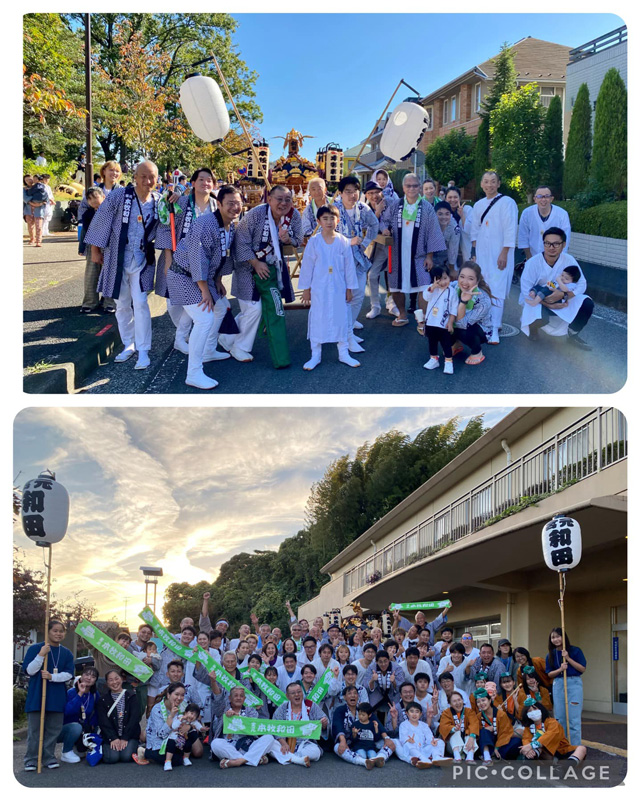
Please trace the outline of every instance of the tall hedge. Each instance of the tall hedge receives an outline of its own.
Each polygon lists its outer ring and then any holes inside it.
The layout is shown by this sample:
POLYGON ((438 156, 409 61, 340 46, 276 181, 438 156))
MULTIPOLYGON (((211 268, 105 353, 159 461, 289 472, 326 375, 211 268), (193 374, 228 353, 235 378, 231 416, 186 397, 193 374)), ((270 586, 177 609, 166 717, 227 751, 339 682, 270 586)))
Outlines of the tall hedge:
POLYGON ((568 137, 564 168, 564 178, 563 182, 564 196, 570 198, 586 189, 588 182, 591 157, 592 129, 590 97, 587 84, 583 83, 579 88, 573 108, 568 137))
POLYGON ((564 164, 563 159, 562 112, 562 102, 560 96, 556 95, 551 100, 545 118, 541 145, 542 151, 540 156, 541 174, 541 182, 549 184, 555 197, 560 199, 563 195, 563 174, 564 164))
POLYGON ((615 194, 617 198, 625 197, 627 189, 627 90, 618 70, 612 67, 605 75, 597 98, 594 128, 593 147, 590 176, 596 185, 615 194))
POLYGON ((474 175, 476 183, 476 193, 478 198, 484 196, 480 187, 480 183, 483 173, 491 167, 490 152, 490 142, 489 117, 484 117, 480 124, 477 132, 474 159, 474 175))

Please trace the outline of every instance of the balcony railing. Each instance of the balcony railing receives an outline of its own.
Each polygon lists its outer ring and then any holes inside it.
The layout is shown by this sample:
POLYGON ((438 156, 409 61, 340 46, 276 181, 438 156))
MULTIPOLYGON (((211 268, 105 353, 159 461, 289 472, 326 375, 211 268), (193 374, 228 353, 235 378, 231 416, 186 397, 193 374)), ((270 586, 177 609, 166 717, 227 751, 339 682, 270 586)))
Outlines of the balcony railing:
POLYGON ((601 51, 620 44, 627 40, 627 26, 623 26, 611 32, 601 36, 569 51, 569 62, 572 63, 593 55, 601 51))
POLYGON ((345 596, 418 561, 428 558, 435 553, 486 526, 489 521, 527 498, 549 494, 592 475, 627 457, 627 423, 622 413, 613 408, 598 408, 538 446, 432 515, 344 574, 343 592, 345 596))

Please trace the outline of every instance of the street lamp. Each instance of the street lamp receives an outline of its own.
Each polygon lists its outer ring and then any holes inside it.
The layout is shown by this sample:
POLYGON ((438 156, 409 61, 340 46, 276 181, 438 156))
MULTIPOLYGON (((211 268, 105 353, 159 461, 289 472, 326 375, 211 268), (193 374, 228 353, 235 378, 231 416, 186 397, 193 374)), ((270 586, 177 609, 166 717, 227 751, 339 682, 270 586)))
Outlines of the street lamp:
POLYGON ((156 602, 156 594, 158 581, 158 577, 163 577, 163 571, 161 567, 145 566, 141 566, 138 568, 142 571, 145 578, 145 607, 152 605, 153 610, 155 614, 156 602), (150 604, 148 599, 149 589, 149 585, 153 585, 153 603, 150 604))

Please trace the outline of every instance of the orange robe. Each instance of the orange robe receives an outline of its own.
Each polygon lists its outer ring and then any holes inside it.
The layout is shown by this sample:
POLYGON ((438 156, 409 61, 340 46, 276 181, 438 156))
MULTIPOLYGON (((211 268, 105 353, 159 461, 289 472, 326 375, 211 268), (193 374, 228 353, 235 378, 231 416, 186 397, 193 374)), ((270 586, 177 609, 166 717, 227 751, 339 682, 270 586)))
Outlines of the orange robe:
MULTIPOLYGON (((532 662, 538 674, 540 684, 549 689, 552 685, 552 679, 547 676, 546 669, 546 660, 541 657, 532 657, 532 662)), ((517 673, 517 682, 521 684, 522 682, 522 667, 519 665, 517 673)))
MULTIPOLYGON (((538 740, 541 746, 553 755, 564 755, 569 754, 575 751, 576 747, 570 745, 565 736, 565 732, 561 724, 555 718, 548 718, 544 723, 545 731, 538 740)), ((533 734, 529 725, 525 725, 525 729, 523 733, 522 740, 523 746, 531 743, 533 739, 533 734)))
MULTIPOLYGON (((549 691, 541 685, 538 690, 541 698, 541 704, 553 715, 553 703, 549 691)), ((526 693, 521 687, 517 695, 520 708, 522 710, 525 700, 529 697, 536 699, 534 692, 529 691, 526 693)))
MULTIPOLYGON (((453 715, 453 710, 449 707, 442 712, 439 725, 439 737, 446 741, 449 737, 455 728, 455 723, 453 715)), ((463 719, 464 730, 463 732, 465 736, 472 734, 479 735, 479 724, 477 716, 471 709, 465 707, 463 719)))
MULTIPOLYGON (((496 721, 497 729, 497 737, 495 747, 499 748, 505 745, 515 736, 512 724, 506 712, 501 709, 497 709, 497 717, 496 721)), ((481 712, 478 709, 477 716, 479 728, 488 728, 493 732, 493 724, 487 724, 481 712)))

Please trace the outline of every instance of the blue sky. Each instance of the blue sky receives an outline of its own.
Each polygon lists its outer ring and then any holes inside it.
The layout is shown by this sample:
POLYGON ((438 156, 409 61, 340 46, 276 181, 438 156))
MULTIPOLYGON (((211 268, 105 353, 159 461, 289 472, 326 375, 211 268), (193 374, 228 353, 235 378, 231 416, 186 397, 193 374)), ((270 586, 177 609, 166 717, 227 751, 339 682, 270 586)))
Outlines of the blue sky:
MULTIPOLYGON (((124 600, 127 596, 129 624, 143 605, 144 586, 138 566, 147 564, 163 566, 162 588, 175 581, 214 580, 222 563, 238 552, 277 548, 283 539, 303 528, 305 506, 312 483, 320 479, 329 463, 394 427, 413 436, 425 427, 459 416, 462 422, 485 411, 485 425, 494 426, 511 408, 349 408, 339 409, 167 408, 30 408, 17 415, 14 428, 14 473, 20 486, 48 467, 70 493, 70 522, 66 538, 54 547, 54 593, 61 599, 79 592, 98 608, 98 618, 124 618, 124 600)), ((14 530, 14 543, 23 549, 27 565, 42 570, 42 552, 27 539, 18 523, 14 530)))
MULTIPOLYGON (((303 155, 313 161, 318 148, 336 140, 344 149, 353 146, 367 136, 401 78, 425 95, 474 66, 494 56, 504 41, 512 43, 529 35, 575 48, 624 24, 620 17, 611 14, 462 14, 261 14, 232 14, 240 22, 234 38, 240 54, 250 68, 258 72, 257 99, 265 117, 260 131, 264 137, 284 136, 293 126, 302 133, 317 137, 304 143, 303 155)), ((272 156, 277 157, 282 153, 282 140, 271 140, 272 156)), ((402 86, 395 99, 398 103, 411 93, 402 86)))

